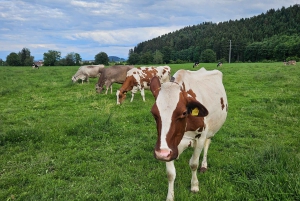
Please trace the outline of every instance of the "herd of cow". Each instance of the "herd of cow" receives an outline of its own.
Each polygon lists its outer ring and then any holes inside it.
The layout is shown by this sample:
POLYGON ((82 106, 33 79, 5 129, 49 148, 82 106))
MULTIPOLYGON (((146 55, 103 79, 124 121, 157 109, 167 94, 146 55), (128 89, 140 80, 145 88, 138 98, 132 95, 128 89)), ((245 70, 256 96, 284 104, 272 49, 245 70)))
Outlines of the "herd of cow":
POLYGON ((105 85, 107 94, 109 87, 112 94, 112 83, 118 83, 123 84, 117 92, 117 104, 121 104, 124 100, 127 92, 131 91, 132 95, 131 101, 133 100, 134 94, 139 89, 145 102, 144 89, 150 89, 155 99, 151 112, 156 122, 157 132, 157 139, 154 151, 155 158, 166 162, 167 175, 168 179, 168 188, 167 201, 174 201, 174 184, 176 173, 174 162, 186 148, 193 147, 194 151, 190 160, 189 165, 192 172, 191 187, 191 192, 199 192, 199 185, 197 175, 200 155, 203 149, 203 159, 199 171, 204 172, 207 168, 207 152, 212 138, 224 123, 228 112, 228 104, 226 95, 222 80, 222 73, 217 70, 207 71, 204 67, 196 71, 182 70, 178 70, 171 78, 171 68, 168 66, 148 67, 120 66, 114 66, 106 68, 102 65, 96 65, 92 66, 82 66, 72 78, 73 82, 80 80, 88 80, 89 77, 100 77, 95 87, 97 92, 100 93, 105 85))

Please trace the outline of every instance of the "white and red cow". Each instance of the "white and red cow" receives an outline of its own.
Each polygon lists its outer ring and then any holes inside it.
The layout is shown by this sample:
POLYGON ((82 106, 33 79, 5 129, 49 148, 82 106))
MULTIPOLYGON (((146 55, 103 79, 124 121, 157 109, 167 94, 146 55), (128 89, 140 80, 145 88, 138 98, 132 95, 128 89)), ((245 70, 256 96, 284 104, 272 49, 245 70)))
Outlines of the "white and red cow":
POLYGON ((104 65, 100 64, 101 65, 93 65, 81 66, 76 73, 72 78, 73 83, 79 80, 82 80, 82 84, 85 79, 88 83, 90 77, 92 78, 99 77, 100 75, 99 70, 102 68, 104 68, 104 65))
POLYGON ((291 60, 287 62, 284 62, 284 65, 296 65, 296 61, 295 60, 291 60))
POLYGON ((222 74, 219 70, 207 71, 204 67, 197 71, 180 70, 175 73, 170 82, 166 82, 162 86, 157 78, 153 78, 150 85, 150 89, 155 98, 155 102, 151 110, 156 122, 158 136, 154 152, 155 159, 166 161, 166 166, 168 178, 168 188, 167 201, 174 201, 174 184, 176 173, 173 159, 178 159, 180 154, 188 147, 193 147, 194 151, 189 163, 192 172, 191 187, 191 192, 199 192, 199 186, 197 176, 197 171, 199 164, 199 158, 203 148, 204 149, 203 158, 200 171, 204 172, 207 168, 207 152, 212 138, 226 120, 228 107, 227 99, 224 87, 222 83, 222 74))
POLYGON ((126 97, 126 93, 130 90, 132 94, 131 101, 129 102, 133 102, 134 94, 139 90, 141 91, 141 95, 143 99, 144 102, 145 100, 145 96, 144 89, 149 89, 150 83, 152 78, 157 76, 160 82, 160 83, 164 83, 170 80, 171 67, 167 66, 161 66, 155 67, 151 66, 153 67, 142 67, 134 68, 128 71, 127 74, 126 78, 123 84, 116 94, 117 98, 117 104, 121 104, 125 99, 126 97))
POLYGON ((134 66, 124 65, 115 65, 117 66, 112 66, 108 68, 104 68, 100 69, 100 72, 101 74, 95 86, 96 90, 97 93, 101 93, 105 84, 106 88, 106 93, 104 94, 107 94, 109 87, 111 90, 111 95, 112 93, 112 84, 115 83, 123 84, 126 78, 127 73, 130 69, 134 68, 134 66))

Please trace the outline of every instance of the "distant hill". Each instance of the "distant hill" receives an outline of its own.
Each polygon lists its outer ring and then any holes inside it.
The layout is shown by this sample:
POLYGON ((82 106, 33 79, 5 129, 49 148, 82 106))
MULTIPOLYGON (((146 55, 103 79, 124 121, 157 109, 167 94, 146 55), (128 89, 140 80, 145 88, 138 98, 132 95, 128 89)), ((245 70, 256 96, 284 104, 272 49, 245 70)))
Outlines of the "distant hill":
POLYGON ((127 62, 132 64, 141 63, 152 63, 154 54, 163 56, 163 63, 168 63, 176 61, 180 62, 185 61, 194 62, 198 61, 203 62, 209 62, 206 56, 208 50, 212 50, 216 55, 212 57, 217 61, 225 62, 230 60, 232 62, 241 61, 254 62, 267 60, 268 61, 283 61, 287 58, 299 61, 300 55, 300 4, 296 4, 287 8, 283 7, 280 9, 271 9, 266 12, 259 15, 248 18, 242 18, 239 20, 231 20, 217 23, 209 22, 204 22, 200 24, 185 27, 181 29, 140 43, 132 49, 127 62))
POLYGON ((126 60, 124 58, 120 58, 116 56, 109 56, 109 61, 112 62, 121 62, 126 60))

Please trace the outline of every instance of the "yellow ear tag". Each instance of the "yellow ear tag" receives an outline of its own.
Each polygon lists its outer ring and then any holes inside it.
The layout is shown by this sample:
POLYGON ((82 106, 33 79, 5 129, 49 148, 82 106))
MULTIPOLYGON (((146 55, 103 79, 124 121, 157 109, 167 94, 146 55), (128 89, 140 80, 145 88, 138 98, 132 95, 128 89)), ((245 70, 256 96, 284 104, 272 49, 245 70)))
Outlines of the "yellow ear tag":
POLYGON ((192 111, 192 116, 198 116, 199 112, 199 109, 198 108, 194 108, 192 111))

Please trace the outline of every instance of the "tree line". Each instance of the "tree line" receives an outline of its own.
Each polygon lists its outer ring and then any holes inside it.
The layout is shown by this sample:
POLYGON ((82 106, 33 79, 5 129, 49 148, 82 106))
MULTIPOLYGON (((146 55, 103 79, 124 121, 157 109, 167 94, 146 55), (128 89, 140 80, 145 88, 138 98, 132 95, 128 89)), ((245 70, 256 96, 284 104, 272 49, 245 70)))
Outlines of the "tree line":
MULTIPOLYGON (((84 64, 81 57, 79 53, 73 53, 75 52, 68 53, 65 57, 61 58, 61 52, 59 51, 53 50, 49 50, 49 51, 43 54, 43 60, 44 66, 78 66, 84 64)), ((31 56, 31 52, 28 48, 24 48, 19 52, 17 53, 13 52, 9 54, 6 58, 6 61, 2 61, 0 58, 0 65, 17 66, 31 66, 34 62, 34 56, 31 56)), ((105 52, 101 52, 95 55, 95 57, 94 64, 100 64, 109 65, 109 58, 108 56, 105 52)), ((85 64, 89 64, 91 63, 87 63, 85 64)))
POLYGON ((193 62, 197 61, 204 62, 214 62, 218 61, 225 62, 229 62, 229 55, 232 62, 251 62, 274 61, 281 61, 290 59, 299 60, 300 56, 300 5, 296 4, 287 8, 283 7, 280 9, 271 9, 266 12, 254 17, 217 23, 207 22, 197 25, 189 26, 184 28, 141 43, 129 50, 129 54, 128 63, 135 64, 166 63, 170 63, 193 62), (231 55, 228 54, 231 49, 231 55))

